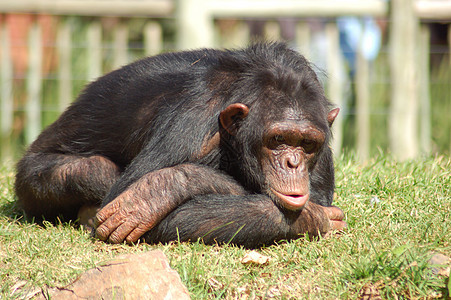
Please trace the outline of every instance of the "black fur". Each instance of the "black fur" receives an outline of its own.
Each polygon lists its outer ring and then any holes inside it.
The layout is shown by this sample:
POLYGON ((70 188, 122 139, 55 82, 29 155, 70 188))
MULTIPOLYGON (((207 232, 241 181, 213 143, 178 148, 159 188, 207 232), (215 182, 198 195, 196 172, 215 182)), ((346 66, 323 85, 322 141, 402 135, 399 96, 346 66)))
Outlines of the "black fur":
MULTIPOLYGON (((209 191, 190 197, 147 235, 148 241, 167 241, 176 238, 176 226, 183 240, 204 237, 206 242, 226 241, 234 236, 233 242, 250 246, 270 243, 274 240, 297 237, 301 229, 292 227, 294 217, 274 204, 266 194, 264 177, 258 157, 266 123, 285 119, 284 108, 292 108, 326 134, 326 142, 319 151, 315 163, 310 166, 311 201, 326 206, 331 206, 334 186, 334 173, 332 157, 328 144, 330 137, 327 115, 331 107, 315 74, 304 57, 280 43, 257 43, 245 49, 232 51, 204 50, 164 54, 143 59, 103 76, 88 86, 66 112, 54 123, 47 128, 31 146, 17 167, 16 190, 19 202, 30 216, 52 218, 60 214, 72 219, 81 205, 90 203, 105 206, 131 185, 149 172, 182 164, 198 164, 209 168, 225 181, 245 189, 247 196, 225 195, 203 195, 209 191), (236 101, 250 107, 249 116, 242 120, 237 135, 222 139, 220 146, 201 158, 197 156, 206 138, 220 131, 219 113, 236 101), (78 180, 61 175, 63 179, 55 180, 57 170, 67 171, 72 157, 74 167, 86 170, 85 177, 78 180), (101 160, 98 165, 90 161, 85 164, 77 159, 97 156, 106 158, 107 164, 101 160), (225 223, 234 225, 221 227, 225 223)), ((202 180, 207 181, 211 178, 207 171, 202 180)))

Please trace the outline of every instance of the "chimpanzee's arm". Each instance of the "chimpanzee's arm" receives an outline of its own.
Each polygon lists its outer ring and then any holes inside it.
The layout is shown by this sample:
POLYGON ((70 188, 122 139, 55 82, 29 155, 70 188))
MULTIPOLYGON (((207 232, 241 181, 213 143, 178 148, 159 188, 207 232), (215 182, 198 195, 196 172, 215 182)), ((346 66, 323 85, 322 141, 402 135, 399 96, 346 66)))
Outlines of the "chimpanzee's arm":
POLYGON ((311 201, 318 204, 325 206, 330 206, 333 201, 333 197, 335 185, 334 176, 334 169, 332 152, 330 148, 326 147, 323 152, 311 173, 310 174, 310 181, 311 201))
POLYGON ((197 195, 208 194, 221 194, 244 195, 246 191, 233 178, 215 169, 200 165, 192 164, 183 164, 157 170, 146 174, 132 184, 98 212, 97 217, 98 226, 96 232, 97 236, 102 240, 107 240, 113 243, 118 243, 123 241, 134 242, 142 235, 149 230, 179 205, 197 195))
POLYGON ((218 243, 232 243, 242 245, 249 248, 272 244, 276 241, 295 239, 308 232, 310 236, 323 235, 331 230, 343 229, 347 224, 343 221, 344 216, 342 210, 336 207, 324 207, 309 201, 302 211, 295 212, 279 209, 269 197, 262 195, 247 195, 243 196, 225 195, 202 195, 188 201, 173 211, 155 227, 143 237, 148 242, 167 242, 172 240, 189 241, 195 241, 200 238, 207 244, 218 243))

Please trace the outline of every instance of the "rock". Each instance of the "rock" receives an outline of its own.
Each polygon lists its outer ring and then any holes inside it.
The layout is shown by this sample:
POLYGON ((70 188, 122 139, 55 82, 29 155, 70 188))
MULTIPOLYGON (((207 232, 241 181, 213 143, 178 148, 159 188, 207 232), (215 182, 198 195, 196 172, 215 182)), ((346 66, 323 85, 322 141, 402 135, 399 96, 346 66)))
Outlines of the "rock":
POLYGON ((431 257, 429 260, 429 264, 431 267, 433 274, 436 274, 441 275, 445 277, 449 277, 450 276, 450 272, 451 266, 450 268, 451 262, 451 258, 447 256, 440 253, 437 253, 433 252, 432 254, 431 252, 431 257))
POLYGON ((97 268, 91 269, 80 275, 80 277, 68 286, 61 288, 53 288, 43 289, 38 299, 190 299, 187 289, 182 283, 177 272, 170 268, 166 256, 158 250, 148 252, 139 254, 133 254, 121 256, 97 268))
POLYGON ((259 265, 263 265, 267 264, 270 260, 270 257, 266 256, 263 255, 254 250, 245 255, 241 260, 241 263, 246 265, 251 264, 259 265))

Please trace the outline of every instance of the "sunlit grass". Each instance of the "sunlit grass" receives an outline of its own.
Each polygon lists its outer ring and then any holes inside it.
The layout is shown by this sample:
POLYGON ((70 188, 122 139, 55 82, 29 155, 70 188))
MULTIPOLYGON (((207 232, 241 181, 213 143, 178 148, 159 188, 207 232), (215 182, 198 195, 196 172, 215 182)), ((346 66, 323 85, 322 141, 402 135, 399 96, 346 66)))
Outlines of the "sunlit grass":
POLYGON ((451 162, 449 157, 434 157, 399 163, 382 153, 362 166, 352 157, 344 157, 338 160, 336 166, 337 187, 335 204, 344 209, 349 227, 345 233, 309 242, 307 238, 260 249, 260 253, 271 258, 267 265, 243 265, 240 260, 249 251, 232 245, 206 246, 200 243, 174 243, 166 245, 110 245, 91 239, 89 234, 69 224, 54 225, 46 222, 43 226, 23 221, 14 203, 13 185, 13 170, 5 166, 0 172, 0 298, 11 299, 23 297, 32 290, 45 285, 54 286, 63 286, 74 280, 80 273, 120 254, 146 251, 157 248, 165 253, 189 290, 193 299, 240 298, 247 296, 251 299, 260 298, 293 299, 355 299, 368 290, 378 293, 384 298, 424 299, 444 298, 449 294, 447 276, 434 274, 428 261, 433 253, 441 253, 451 257, 451 162), (23 287, 12 293, 14 286, 23 287))

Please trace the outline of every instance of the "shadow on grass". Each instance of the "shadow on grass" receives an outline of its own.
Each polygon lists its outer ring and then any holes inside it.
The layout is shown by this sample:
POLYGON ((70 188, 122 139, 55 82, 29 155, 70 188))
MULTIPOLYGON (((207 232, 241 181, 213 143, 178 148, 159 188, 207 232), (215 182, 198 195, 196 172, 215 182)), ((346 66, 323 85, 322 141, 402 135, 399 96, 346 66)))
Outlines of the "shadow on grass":
POLYGON ((78 221, 68 220, 64 220, 63 216, 57 218, 53 220, 49 220, 43 219, 38 221, 33 218, 27 217, 25 213, 18 204, 16 198, 12 201, 7 201, 0 204, 0 217, 5 217, 3 218, 9 222, 14 223, 18 223, 22 225, 33 224, 43 229, 47 228, 49 223, 55 225, 72 226, 70 227, 78 228, 81 226, 78 221))
POLYGON ((21 220, 22 222, 26 219, 23 211, 18 205, 16 200, 12 201, 7 201, 3 203, 1 203, 0 208, 0 215, 7 217, 8 219, 20 221, 21 220))

